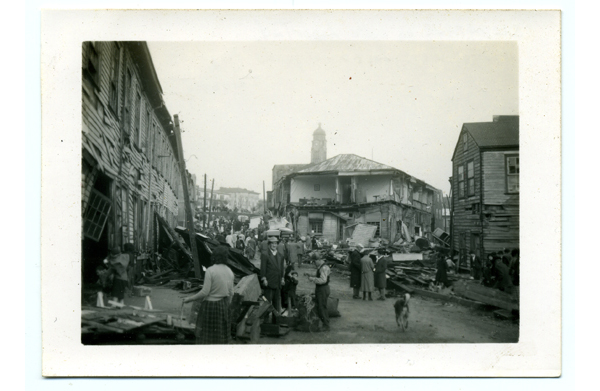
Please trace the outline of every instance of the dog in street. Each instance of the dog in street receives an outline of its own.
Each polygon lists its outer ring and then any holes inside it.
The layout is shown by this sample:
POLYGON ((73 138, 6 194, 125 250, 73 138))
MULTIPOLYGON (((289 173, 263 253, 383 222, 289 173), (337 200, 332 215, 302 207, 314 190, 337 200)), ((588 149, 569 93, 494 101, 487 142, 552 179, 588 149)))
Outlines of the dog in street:
POLYGON ((410 294, 405 292, 405 295, 397 300, 394 304, 395 313, 397 325, 402 328, 404 332, 408 326, 409 307, 408 302, 409 304, 410 294))

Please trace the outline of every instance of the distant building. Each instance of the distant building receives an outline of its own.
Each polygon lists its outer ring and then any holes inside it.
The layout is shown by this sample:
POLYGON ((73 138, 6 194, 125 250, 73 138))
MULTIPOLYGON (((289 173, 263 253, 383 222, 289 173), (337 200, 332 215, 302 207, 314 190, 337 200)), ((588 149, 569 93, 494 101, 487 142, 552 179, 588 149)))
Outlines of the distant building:
POLYGON ((452 246, 463 256, 472 249, 481 256, 493 251, 498 251, 504 248, 519 248, 519 116, 494 116, 492 122, 464 123, 452 157, 453 166, 452 187, 452 246))
MULTIPOLYGON (((246 210, 251 211, 257 207, 259 202, 259 193, 249 190, 241 188, 230 188, 222 187, 213 191, 213 205, 216 207, 225 207, 231 210, 236 208, 239 210, 246 210)), ((199 198, 198 205, 201 209, 203 205, 204 193, 203 189, 199 191, 199 198)), ((210 205, 211 191, 207 189, 206 199, 207 209, 210 205)))
POLYGON ((257 207, 259 199, 259 193, 249 190, 241 188, 225 188, 221 187, 220 190, 223 194, 227 194, 229 197, 229 208, 233 210, 234 209, 251 211, 257 207))

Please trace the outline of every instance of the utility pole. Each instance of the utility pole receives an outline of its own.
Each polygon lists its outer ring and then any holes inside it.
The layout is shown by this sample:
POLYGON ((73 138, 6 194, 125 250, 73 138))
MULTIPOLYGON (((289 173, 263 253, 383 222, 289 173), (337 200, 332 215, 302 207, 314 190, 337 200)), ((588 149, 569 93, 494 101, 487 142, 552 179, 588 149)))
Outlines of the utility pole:
POLYGON ((194 263, 195 277, 198 278, 202 278, 202 271, 199 260, 195 235, 193 216, 189 196, 187 179, 185 162, 183 154, 183 150, 179 124, 178 114, 174 115, 174 132, 177 143, 179 163, 181 173, 185 207, 186 225, 190 240, 190 246, 194 263))
POLYGON ((213 198, 214 186, 214 179, 213 177, 211 188, 211 194, 210 201, 208 218, 208 222, 210 223, 212 215, 213 198))
POLYGON ((208 175, 204 174, 204 192, 203 211, 203 228, 206 229, 206 201, 207 181, 207 176, 208 175))
POLYGON ((266 213, 266 205, 265 188, 265 183, 263 180, 263 211, 265 215, 266 213))

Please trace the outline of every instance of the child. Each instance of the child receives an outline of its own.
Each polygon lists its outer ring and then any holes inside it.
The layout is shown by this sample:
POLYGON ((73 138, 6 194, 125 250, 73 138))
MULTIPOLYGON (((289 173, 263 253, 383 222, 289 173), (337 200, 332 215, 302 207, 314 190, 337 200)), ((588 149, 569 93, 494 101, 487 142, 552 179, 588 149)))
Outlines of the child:
POLYGON ((294 269, 293 263, 286 268, 284 277, 285 283, 282 290, 282 301, 289 312, 293 308, 297 308, 296 290, 298 283, 298 273, 294 269))

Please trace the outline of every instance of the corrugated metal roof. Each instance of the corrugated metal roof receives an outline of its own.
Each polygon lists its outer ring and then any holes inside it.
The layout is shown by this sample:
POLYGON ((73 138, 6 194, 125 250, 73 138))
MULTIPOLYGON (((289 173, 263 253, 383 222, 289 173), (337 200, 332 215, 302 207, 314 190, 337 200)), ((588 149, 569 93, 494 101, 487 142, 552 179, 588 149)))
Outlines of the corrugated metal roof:
POLYGON ((471 134, 478 146, 482 148, 489 147, 508 147, 519 146, 519 116, 504 116, 500 120, 492 122, 470 123, 464 123, 464 128, 471 134))
POLYGON ((340 172, 363 171, 390 170, 397 170, 396 168, 373 161, 354 154, 341 154, 322 162, 298 171, 298 173, 304 174, 309 173, 328 172, 335 171, 340 172))

